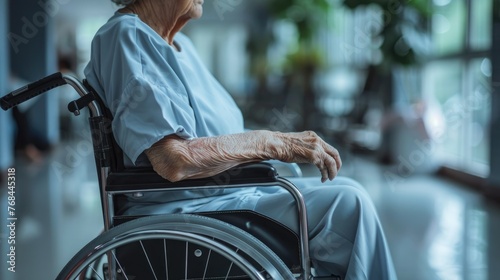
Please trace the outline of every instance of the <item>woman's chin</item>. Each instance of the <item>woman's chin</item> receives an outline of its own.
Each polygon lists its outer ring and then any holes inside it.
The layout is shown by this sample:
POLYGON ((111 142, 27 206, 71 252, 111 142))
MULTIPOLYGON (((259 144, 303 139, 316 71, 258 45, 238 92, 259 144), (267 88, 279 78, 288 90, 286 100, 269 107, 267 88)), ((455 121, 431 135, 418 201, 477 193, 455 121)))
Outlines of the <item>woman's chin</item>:
POLYGON ((190 16, 194 19, 198 19, 202 17, 203 13, 203 7, 202 9, 201 7, 196 9, 192 12, 192 16, 190 16))

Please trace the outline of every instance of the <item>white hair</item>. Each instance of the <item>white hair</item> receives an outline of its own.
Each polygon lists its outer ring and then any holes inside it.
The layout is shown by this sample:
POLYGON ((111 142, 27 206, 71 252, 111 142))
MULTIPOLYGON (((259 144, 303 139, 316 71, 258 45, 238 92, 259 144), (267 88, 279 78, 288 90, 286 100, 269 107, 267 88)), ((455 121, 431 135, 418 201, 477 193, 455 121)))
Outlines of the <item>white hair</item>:
POLYGON ((123 5, 125 6, 133 3, 137 0, 110 0, 113 2, 119 5, 123 5))

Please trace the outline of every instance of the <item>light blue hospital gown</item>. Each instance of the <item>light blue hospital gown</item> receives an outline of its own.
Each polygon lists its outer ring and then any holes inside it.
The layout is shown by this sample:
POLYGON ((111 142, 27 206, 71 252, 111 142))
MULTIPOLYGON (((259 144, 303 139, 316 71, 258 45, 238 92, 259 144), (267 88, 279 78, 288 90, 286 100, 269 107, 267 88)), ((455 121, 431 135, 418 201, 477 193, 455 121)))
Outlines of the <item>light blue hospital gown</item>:
MULTIPOLYGON (((101 96, 113 114, 113 132, 118 143, 123 149, 129 164, 141 165, 148 164, 143 152, 153 144, 167 135, 175 134, 185 139, 243 132, 244 126, 241 112, 229 94, 215 79, 204 66, 192 44, 185 35, 178 33, 174 39, 179 51, 169 45, 135 15, 116 13, 97 33, 92 43, 91 59, 85 70, 86 78, 101 96)), ((308 212, 311 259, 318 273, 326 276, 331 273, 355 280, 367 279, 374 280, 396 279, 390 254, 375 210, 366 192, 357 182, 347 178, 338 177, 331 182, 321 184, 319 178, 298 178, 292 180, 299 188, 304 196, 308 212)), ((296 229, 296 211, 292 199, 286 191, 275 191, 265 195, 257 188, 248 188, 241 190, 225 190, 209 195, 203 191, 179 191, 175 193, 149 193, 139 198, 130 198, 127 214, 147 214, 171 212, 206 211, 241 208, 252 209, 280 221, 291 228, 296 229)))

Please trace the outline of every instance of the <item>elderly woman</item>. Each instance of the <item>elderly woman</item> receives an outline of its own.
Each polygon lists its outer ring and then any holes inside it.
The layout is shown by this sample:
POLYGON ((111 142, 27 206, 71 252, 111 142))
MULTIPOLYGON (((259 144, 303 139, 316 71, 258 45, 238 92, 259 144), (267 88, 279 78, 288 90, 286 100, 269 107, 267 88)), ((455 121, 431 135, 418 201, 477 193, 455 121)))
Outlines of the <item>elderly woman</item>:
MULTIPOLYGON (((130 165, 151 165, 158 174, 170 181, 212 176, 237 165, 249 162, 274 159, 286 162, 311 163, 317 166, 321 173, 321 184, 319 178, 298 178, 293 181, 300 189, 305 199, 308 213, 311 259, 318 275, 340 275, 348 279, 396 279, 387 244, 373 205, 361 185, 348 178, 335 178, 342 164, 338 151, 318 137, 314 132, 284 133, 263 130, 245 132, 241 113, 228 93, 215 79, 203 65, 189 39, 179 32, 189 20, 201 17, 203 0, 112 0, 123 5, 96 34, 92 44, 91 60, 85 70, 86 78, 100 95, 114 116, 113 125, 114 134, 130 165)), ((264 194, 259 188, 249 187, 244 189, 209 193, 198 191, 180 191, 173 194, 149 193, 139 197, 130 197, 125 214, 150 214, 172 212, 207 211, 245 208, 255 210, 296 229, 293 199, 284 191, 277 190, 264 194)))

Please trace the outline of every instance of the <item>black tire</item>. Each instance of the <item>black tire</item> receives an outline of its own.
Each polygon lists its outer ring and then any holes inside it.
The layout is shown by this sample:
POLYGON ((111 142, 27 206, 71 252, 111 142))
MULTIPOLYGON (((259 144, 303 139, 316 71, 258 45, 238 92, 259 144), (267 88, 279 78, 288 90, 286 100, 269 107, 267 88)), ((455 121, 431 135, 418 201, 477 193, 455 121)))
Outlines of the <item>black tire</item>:
POLYGON ((280 279, 291 280, 295 278, 285 264, 264 244, 248 233, 227 223, 211 218, 188 214, 169 214, 171 215, 150 216, 136 219, 113 228, 97 237, 80 250, 68 263, 55 280, 70 280, 79 279, 81 272, 89 270, 104 255, 110 256, 117 262, 112 262, 116 269, 111 269, 107 272, 99 272, 102 278, 97 279, 165 279, 179 279, 270 279, 280 279), (211 270, 208 265, 216 261, 228 270, 223 272, 215 268, 211 270), (116 277, 109 277, 109 271, 117 272, 116 277), (157 273, 161 269, 162 275, 157 273), (185 258, 177 258, 178 255, 185 258), (175 255, 173 259, 172 250, 175 255), (189 257, 189 266, 187 261, 189 257))

